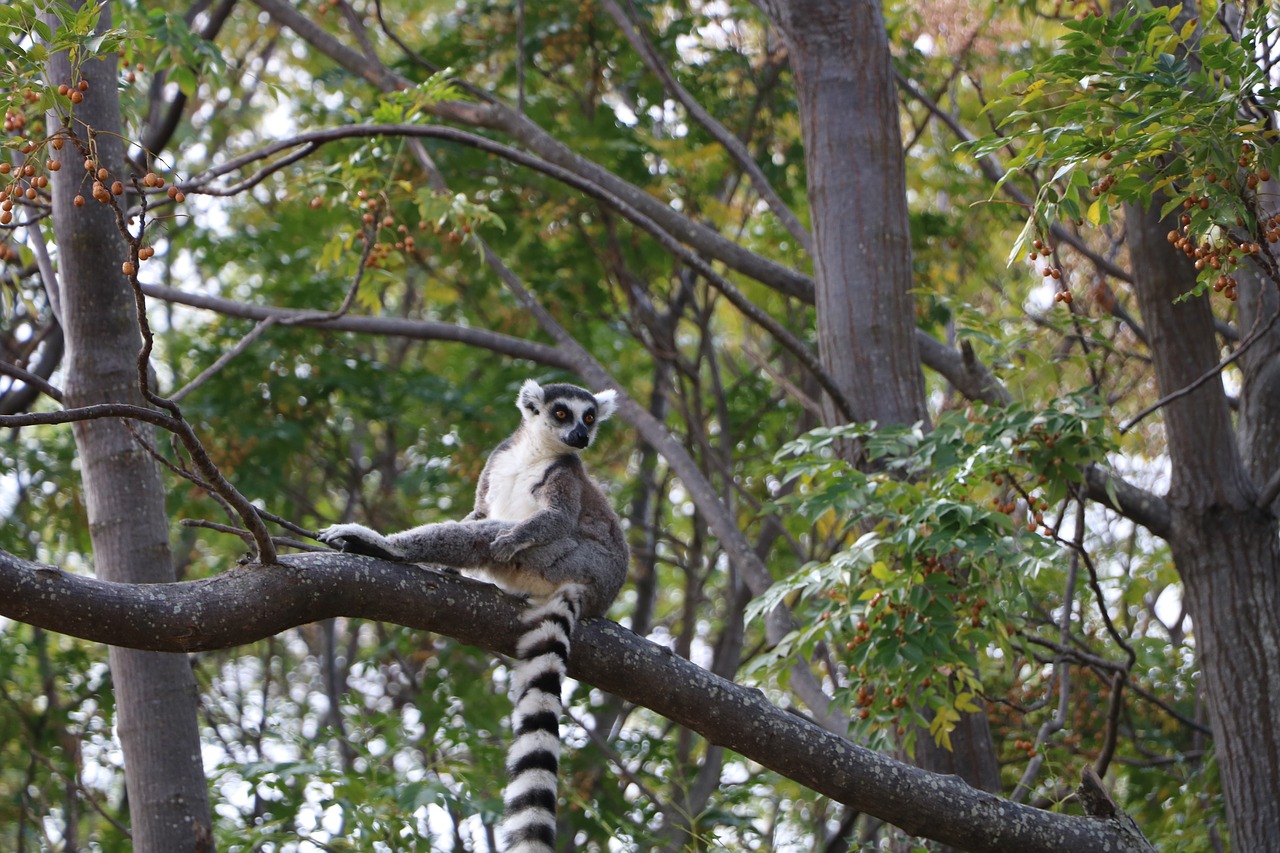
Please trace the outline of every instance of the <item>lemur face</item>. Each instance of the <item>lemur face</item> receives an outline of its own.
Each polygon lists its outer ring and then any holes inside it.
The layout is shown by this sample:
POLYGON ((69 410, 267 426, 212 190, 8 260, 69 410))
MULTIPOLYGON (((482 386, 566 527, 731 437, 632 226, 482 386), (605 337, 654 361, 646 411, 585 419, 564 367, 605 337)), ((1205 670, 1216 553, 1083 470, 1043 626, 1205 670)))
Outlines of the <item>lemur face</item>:
POLYGON ((596 394, 576 386, 565 384, 552 384, 540 387, 534 380, 527 380, 519 392, 518 403, 525 421, 541 435, 551 437, 570 448, 577 450, 585 449, 590 445, 599 423, 609 417, 615 409, 615 391, 609 390, 596 394))

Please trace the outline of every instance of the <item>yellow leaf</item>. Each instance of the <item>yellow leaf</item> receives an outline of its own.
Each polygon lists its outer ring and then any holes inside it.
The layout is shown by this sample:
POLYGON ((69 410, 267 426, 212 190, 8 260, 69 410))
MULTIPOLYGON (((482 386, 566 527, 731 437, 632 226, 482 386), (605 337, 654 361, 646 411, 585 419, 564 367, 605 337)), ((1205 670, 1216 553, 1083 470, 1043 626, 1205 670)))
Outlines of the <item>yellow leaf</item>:
POLYGON ((872 565, 871 570, 872 576, 881 581, 888 581, 893 577, 893 573, 883 561, 877 561, 872 565))
POLYGON ((938 710, 929 727, 930 733, 936 744, 950 752, 952 748, 949 735, 959 720, 959 714, 953 709, 949 707, 943 707, 938 710))

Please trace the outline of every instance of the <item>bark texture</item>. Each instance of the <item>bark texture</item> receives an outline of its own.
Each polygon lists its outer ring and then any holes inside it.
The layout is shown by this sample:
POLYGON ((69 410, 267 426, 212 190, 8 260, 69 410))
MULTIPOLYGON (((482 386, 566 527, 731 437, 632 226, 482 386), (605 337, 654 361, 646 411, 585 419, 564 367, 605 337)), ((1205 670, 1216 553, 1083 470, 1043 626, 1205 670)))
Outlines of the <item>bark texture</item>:
POLYGON ((799 102, 814 245, 815 298, 821 362, 854 407, 855 420, 908 425, 926 417, 924 389, 915 331, 910 234, 898 106, 887 37, 879 0, 764 0, 759 4, 779 28, 786 44, 799 102))
MULTIPOLYGON (((879 0, 760 0, 760 6, 779 28, 786 44, 800 106, 814 247, 815 297, 821 363, 851 406, 856 421, 884 424, 911 424, 928 420, 915 316, 909 218, 898 104, 887 35, 879 0)), ((986 714, 978 713, 963 716, 952 736, 953 752, 937 747, 926 731, 918 741, 917 761, 923 768, 959 776, 977 788, 999 791, 999 773, 986 714)), ((830 424, 844 421, 828 400, 824 419, 830 424)))
MULTIPOLYGON (((139 853, 212 850, 211 818, 198 733, 196 683, 185 655, 111 648, 109 655, 117 706, 117 727, 124 751, 133 847, 139 853)), ((133 293, 120 268, 128 253, 111 209, 92 200, 82 209, 73 205, 75 195, 91 191, 78 145, 66 144, 57 154, 64 164, 52 180, 53 221, 66 343, 65 404, 72 407, 112 401, 142 404, 136 359, 141 343, 133 293)), ((123 421, 101 420, 76 424, 75 432, 97 575, 108 581, 155 583, 174 581, 163 486, 155 463, 136 442, 123 421)), ((82 141, 93 140, 98 161, 112 173, 109 182, 125 177, 115 55, 87 62, 74 69, 65 53, 51 57, 48 72, 52 84, 83 79, 90 83, 83 102, 76 106, 70 130, 82 141)), ((110 5, 103 5, 100 28, 110 27, 110 5)), ((150 429, 138 424, 134 430, 149 439, 150 429)))
MULTIPOLYGON (((1280 701, 1280 591, 1280 530, 1272 508, 1259 506, 1259 483, 1254 481, 1275 465, 1275 421, 1261 424, 1259 414, 1274 409, 1274 401, 1258 401, 1258 391, 1275 390, 1274 366, 1258 359, 1265 349, 1247 358, 1240 431, 1236 431, 1222 383, 1217 376, 1168 403, 1162 410, 1173 471, 1167 504, 1172 512, 1168 538, 1175 563, 1184 584, 1195 632, 1234 848, 1246 851, 1280 850, 1280 701)), ((1159 199, 1149 211, 1131 208, 1125 212, 1134 270, 1133 282, 1148 334, 1160 391, 1164 396, 1188 387, 1216 364, 1219 357, 1208 296, 1174 302, 1195 285, 1195 272, 1183 256, 1171 250, 1165 236, 1175 223, 1158 219, 1159 199)))

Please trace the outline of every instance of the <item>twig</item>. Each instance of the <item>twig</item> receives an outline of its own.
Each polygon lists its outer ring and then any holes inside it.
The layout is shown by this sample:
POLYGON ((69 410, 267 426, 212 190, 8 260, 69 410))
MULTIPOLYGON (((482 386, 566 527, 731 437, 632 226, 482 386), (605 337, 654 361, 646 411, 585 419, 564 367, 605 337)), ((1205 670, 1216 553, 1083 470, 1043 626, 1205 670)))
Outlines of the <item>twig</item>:
POLYGON ((306 313, 277 320, 285 325, 299 325, 340 319, 347 314, 357 294, 367 268, 376 240, 376 226, 367 223, 363 228, 364 248, 358 261, 357 268, 343 301, 335 311, 306 313))
POLYGON ((132 839, 131 831, 110 815, 88 788, 80 781, 79 774, 68 774, 58 767, 49 759, 33 749, 30 754, 35 759, 45 765, 47 769, 59 776, 80 795, 85 802, 117 831, 123 838, 132 839))
MULTIPOLYGON (((1058 704, 1052 716, 1041 725, 1035 739, 1035 755, 1031 758, 1010 799, 1016 802, 1022 802, 1030 791, 1032 785, 1044 762, 1044 747, 1050 737, 1065 727, 1070 707, 1070 693, 1071 675, 1070 666, 1063 654, 1059 653, 1053 662, 1053 675, 1058 687, 1058 704)), ((1059 622, 1059 641, 1064 648, 1069 646, 1071 635, 1070 629, 1080 560, 1078 552, 1072 552, 1059 622)), ((1076 539, 1082 539, 1084 532, 1084 516, 1081 510, 1076 519, 1076 539)))
POLYGON ((270 317, 260 321, 230 349, 218 357, 215 362, 170 397, 175 402, 179 402, 219 372, 233 359, 240 354, 266 331, 276 324, 276 318, 270 317))
POLYGON ((748 176, 757 193, 786 229, 809 254, 813 253, 813 238, 779 196, 743 143, 707 111, 680 83, 639 28, 615 0, 602 0, 604 8, 614 20, 643 63, 659 80, 667 91, 687 110, 689 115, 713 137, 748 176))
POLYGON ((1166 395, 1141 411, 1130 420, 1118 428, 1121 434, 1128 431, 1147 416, 1174 401, 1189 394, 1214 377, 1244 354, 1249 347, 1268 333, 1280 318, 1280 307, 1278 307, 1265 324, 1260 326, 1261 316, 1255 323, 1254 328, 1233 352, 1213 367, 1184 387, 1166 395))
POLYGON ((137 214, 137 234, 131 233, 123 211, 113 195, 104 196, 116 218, 119 233, 127 240, 131 269, 124 274, 134 294, 137 323, 144 341, 137 356, 138 388, 143 397, 153 405, 171 414, 164 426, 179 437, 197 469, 212 488, 210 492, 220 495, 235 511, 253 536, 258 560, 265 564, 275 564, 276 554, 270 535, 252 503, 231 484, 216 466, 176 402, 152 391, 149 380, 150 356, 154 346, 154 339, 146 313, 146 298, 138 279, 142 238, 146 228, 147 199, 140 182, 135 175, 133 182, 141 201, 141 208, 137 214))
POLYGON ((9 376, 37 389, 58 402, 62 402, 63 396, 61 391, 43 378, 15 365, 0 360, 0 373, 9 376))

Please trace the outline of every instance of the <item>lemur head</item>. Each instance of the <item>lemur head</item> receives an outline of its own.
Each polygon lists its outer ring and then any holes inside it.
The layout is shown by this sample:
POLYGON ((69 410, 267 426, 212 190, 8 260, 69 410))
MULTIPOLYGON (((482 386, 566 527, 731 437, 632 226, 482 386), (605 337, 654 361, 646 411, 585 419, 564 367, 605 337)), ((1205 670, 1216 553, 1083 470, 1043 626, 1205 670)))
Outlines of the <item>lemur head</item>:
POLYGON ((555 443, 563 447, 549 447, 552 452, 563 452, 565 447, 580 451, 589 446, 595 434, 597 425, 612 415, 616 409, 616 391, 606 390, 594 394, 582 388, 568 384, 552 384, 541 386, 531 378, 522 385, 517 398, 517 405, 523 416, 523 428, 528 436, 538 442, 555 443))

